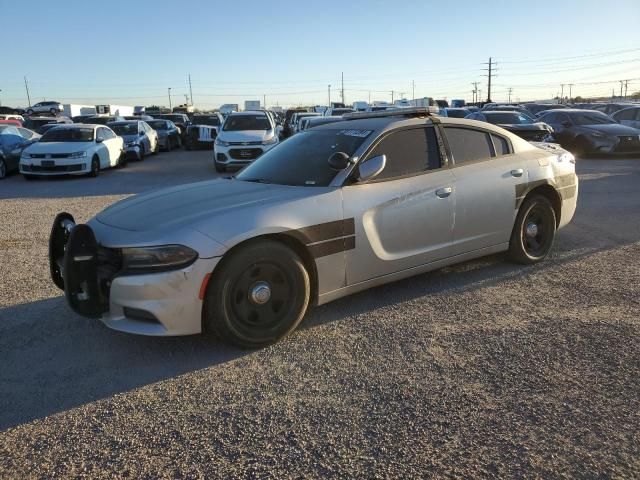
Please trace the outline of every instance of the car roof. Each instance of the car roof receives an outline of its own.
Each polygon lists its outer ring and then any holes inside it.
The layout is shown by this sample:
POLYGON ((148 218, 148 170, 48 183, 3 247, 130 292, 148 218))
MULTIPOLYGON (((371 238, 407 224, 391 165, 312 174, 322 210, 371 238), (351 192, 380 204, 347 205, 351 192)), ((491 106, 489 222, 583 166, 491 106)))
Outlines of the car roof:
POLYGON ((261 114, 267 116, 266 112, 262 110, 246 110, 248 111, 238 112, 232 112, 231 111, 230 116, 249 115, 254 115, 261 114))
POLYGON ((122 121, 108 122, 108 125, 116 125, 135 124, 136 124, 142 121, 141 120, 126 120, 122 121))

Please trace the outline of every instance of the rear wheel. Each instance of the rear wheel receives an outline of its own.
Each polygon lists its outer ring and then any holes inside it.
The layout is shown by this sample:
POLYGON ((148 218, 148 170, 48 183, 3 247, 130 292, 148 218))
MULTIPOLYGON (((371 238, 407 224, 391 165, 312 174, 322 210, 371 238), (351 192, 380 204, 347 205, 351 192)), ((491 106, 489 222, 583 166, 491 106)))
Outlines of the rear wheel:
POLYGON ((591 147, 589 143, 586 139, 582 137, 578 137, 575 141, 573 149, 574 156, 583 157, 590 153, 591 147))
POLYGON ((120 168, 124 168, 126 167, 128 162, 127 161, 126 153, 125 152, 121 152, 119 159, 118 157, 117 167, 120 168))
POLYGON ((271 344, 293 331, 302 321, 310 300, 310 277, 297 253, 277 242, 266 240, 252 243, 231 254, 223 263, 211 278, 207 291, 204 308, 204 326, 206 330, 215 334, 224 341, 245 347, 255 348, 271 344))
POLYGON ((552 204, 544 195, 534 195, 526 198, 518 213, 510 241, 509 250, 509 255, 512 260, 524 264, 532 264, 543 260, 549 253, 553 245, 556 229, 556 216, 552 204))
POLYGON ((89 176, 94 178, 98 176, 99 174, 100 168, 99 157, 95 154, 92 159, 91 165, 91 169, 89 175, 89 176))

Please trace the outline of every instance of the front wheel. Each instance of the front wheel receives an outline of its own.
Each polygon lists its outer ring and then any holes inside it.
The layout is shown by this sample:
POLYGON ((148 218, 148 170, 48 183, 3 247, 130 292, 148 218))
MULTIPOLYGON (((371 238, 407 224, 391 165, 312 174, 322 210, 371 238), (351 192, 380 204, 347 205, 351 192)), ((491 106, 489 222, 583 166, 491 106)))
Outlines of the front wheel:
POLYGON ((144 144, 141 144, 140 146, 139 161, 143 161, 145 157, 145 153, 144 144))
POLYGON ((556 217, 554 208, 548 198, 542 195, 533 195, 526 198, 518 213, 509 244, 509 256, 513 261, 524 264, 532 264, 541 261, 549 254, 554 242, 556 230, 556 217))
POLYGON ((224 341, 244 347, 255 348, 271 344, 293 331, 302 321, 310 301, 310 282, 309 275, 302 261, 296 253, 284 245, 275 241, 265 240, 252 243, 230 254, 212 276, 208 286, 204 306, 204 329, 215 334, 224 341))
POLYGON ((7 173, 7 169, 5 161, 2 159, 0 159, 0 179, 4 179, 6 177, 7 173))
POLYGON ((99 175, 100 167, 99 158, 96 156, 92 157, 91 168, 89 175, 89 176, 94 178, 98 176, 99 175))

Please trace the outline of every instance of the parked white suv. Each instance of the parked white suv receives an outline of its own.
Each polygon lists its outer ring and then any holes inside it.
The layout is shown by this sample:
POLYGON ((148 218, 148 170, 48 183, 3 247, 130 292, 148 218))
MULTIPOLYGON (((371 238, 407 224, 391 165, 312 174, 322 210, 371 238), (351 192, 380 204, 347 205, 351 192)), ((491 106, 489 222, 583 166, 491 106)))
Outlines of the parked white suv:
POLYGON ((216 138, 214 146, 214 164, 217 172, 224 172, 228 168, 241 168, 250 163, 267 151, 274 147, 279 141, 276 131, 276 126, 273 118, 264 111, 245 111, 231 113, 226 119, 216 138))
POLYGON ((55 115, 63 112, 63 107, 61 103, 56 101, 43 101, 29 107, 26 111, 27 115, 32 115, 35 113, 49 113, 55 115))
POLYGON ((53 127, 49 130, 36 142, 23 151, 20 160, 20 171, 27 180, 37 176, 76 175, 88 175, 94 177, 98 175, 99 171, 105 168, 117 166, 124 166, 123 139, 119 137, 108 127, 101 125, 71 124, 53 127))

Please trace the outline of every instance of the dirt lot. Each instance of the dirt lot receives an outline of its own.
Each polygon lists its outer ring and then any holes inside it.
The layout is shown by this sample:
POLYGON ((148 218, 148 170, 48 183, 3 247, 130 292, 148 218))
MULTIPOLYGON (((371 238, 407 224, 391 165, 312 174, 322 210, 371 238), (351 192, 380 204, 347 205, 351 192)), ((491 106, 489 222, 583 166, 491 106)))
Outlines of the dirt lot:
POLYGON ((51 222, 58 211, 69 210, 81 222, 123 196, 157 187, 213 177, 209 152, 172 152, 93 178, 27 182, 16 175, 0 183, 0 444, 0 478, 102 477, 159 478, 304 478, 528 477, 639 478, 640 472, 640 159, 587 159, 577 162, 581 181, 579 207, 573 223, 560 233, 551 259, 531 268, 514 265, 496 256, 387 285, 313 310, 300 330, 278 345, 258 351, 244 351, 220 345, 201 337, 149 338, 120 334, 72 313, 48 278, 46 247, 51 222))

